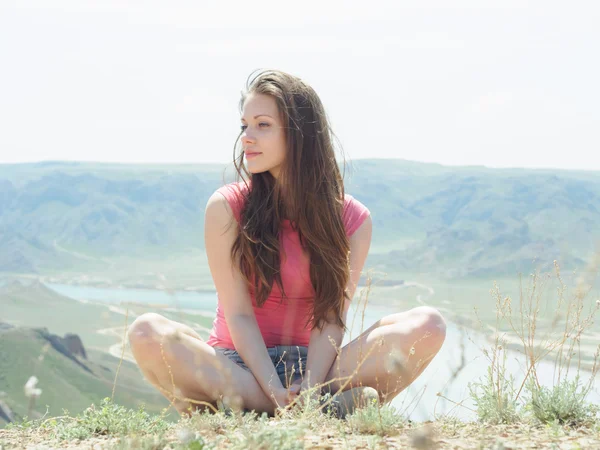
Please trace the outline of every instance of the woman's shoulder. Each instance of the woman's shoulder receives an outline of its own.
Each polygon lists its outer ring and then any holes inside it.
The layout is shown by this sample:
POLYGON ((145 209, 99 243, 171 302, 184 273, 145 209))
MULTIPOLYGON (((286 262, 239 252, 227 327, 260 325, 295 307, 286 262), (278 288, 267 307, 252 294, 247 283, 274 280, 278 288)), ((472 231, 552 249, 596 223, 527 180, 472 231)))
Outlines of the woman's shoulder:
POLYGON ((241 212, 245 199, 247 198, 248 186, 245 182, 241 181, 237 182, 232 182, 218 188, 216 192, 222 195, 226 199, 230 206, 237 221, 239 222, 241 212))
POLYGON ((242 195, 248 192, 249 184, 246 184, 243 180, 238 182, 231 182, 222 186, 216 190, 221 193, 227 197, 230 196, 242 195))
POLYGON ((351 236, 360 226, 370 214, 369 208, 350 194, 345 193, 343 215, 343 220, 346 230, 348 236, 351 236))

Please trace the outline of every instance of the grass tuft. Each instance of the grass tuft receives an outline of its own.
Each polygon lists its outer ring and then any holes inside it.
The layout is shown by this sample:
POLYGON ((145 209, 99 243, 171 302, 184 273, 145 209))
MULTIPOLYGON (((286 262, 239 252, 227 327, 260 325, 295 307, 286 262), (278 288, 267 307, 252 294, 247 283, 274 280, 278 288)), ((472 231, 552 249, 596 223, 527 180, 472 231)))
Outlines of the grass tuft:
POLYGON ((74 417, 67 415, 54 418, 39 423, 39 428, 51 430, 55 438, 61 440, 84 440, 94 436, 123 436, 127 435, 152 434, 159 436, 169 429, 172 425, 165 421, 161 417, 149 415, 144 409, 143 405, 136 411, 113 403, 109 398, 104 398, 99 408, 93 404, 82 413, 74 417))
POLYGON ((537 387, 532 379, 529 381, 526 388, 529 397, 526 407, 535 419, 542 423, 547 424, 556 422, 562 425, 579 426, 593 422, 597 415, 598 411, 598 406, 586 402, 586 397, 589 391, 582 385, 578 376, 574 381, 564 380, 560 383, 550 388, 543 386, 537 387))
POLYGON ((514 376, 512 375, 506 376, 506 352, 501 363, 495 370, 491 364, 488 368, 487 375, 483 381, 479 380, 468 385, 471 398, 474 400, 477 410, 477 414, 480 421, 493 424, 511 424, 521 420, 521 415, 519 412, 519 402, 515 399, 514 376))
POLYGON ((245 432, 234 441, 230 448, 238 450, 259 450, 266 449, 299 450, 304 448, 304 437, 306 429, 299 424, 295 425, 290 425, 283 427, 272 426, 262 428, 255 432, 245 432))
MULTIPOLYGON (((511 424, 531 417, 544 424, 557 423, 561 425, 579 426, 584 423, 593 423, 599 409, 586 400, 599 368, 600 344, 593 358, 590 379, 585 383, 581 382, 582 357, 580 348, 583 335, 591 326, 600 307, 599 302, 591 302, 588 296, 593 281, 580 277, 574 289, 569 290, 561 275, 559 264, 554 261, 554 277, 549 274, 542 275, 538 272, 531 274, 529 287, 524 288, 522 282, 516 306, 511 297, 502 295, 496 282, 491 292, 496 304, 496 324, 491 348, 482 349, 484 354, 490 363, 487 376, 484 380, 469 384, 470 395, 477 407, 479 421, 496 424, 511 424), (515 389, 514 374, 506 375, 506 359, 507 343, 512 343, 521 351, 527 361, 526 372, 519 388, 515 389), (538 379, 539 364, 544 358, 554 360, 554 374, 552 387, 543 386, 538 379), (551 327, 542 333, 539 327, 540 316, 549 306, 554 309, 551 327), (554 305, 543 304, 544 294, 553 277, 556 283, 556 300, 554 305), (522 391, 526 393, 520 402, 522 391), (517 313, 513 316, 513 307, 517 313)), ((598 266, 593 266, 586 272, 588 276, 597 274, 598 266)))
POLYGON ((376 402, 372 402, 364 407, 356 410, 353 414, 349 415, 346 419, 348 425, 353 432, 361 434, 375 434, 381 436, 391 436, 399 434, 403 430, 406 425, 406 421, 394 407, 387 405, 381 406, 376 402))

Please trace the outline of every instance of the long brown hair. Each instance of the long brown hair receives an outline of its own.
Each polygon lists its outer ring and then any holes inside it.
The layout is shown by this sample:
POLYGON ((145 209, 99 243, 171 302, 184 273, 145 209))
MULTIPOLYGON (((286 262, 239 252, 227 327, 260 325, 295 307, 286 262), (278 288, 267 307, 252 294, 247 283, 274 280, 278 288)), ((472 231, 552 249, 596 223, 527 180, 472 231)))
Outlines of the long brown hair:
POLYGON ((246 97, 251 93, 269 95, 276 100, 286 136, 286 156, 277 180, 267 171, 251 175, 243 165, 243 152, 239 151, 240 134, 234 147, 234 164, 237 172, 236 181, 243 180, 247 188, 240 217, 239 232, 231 250, 232 261, 240 257, 240 270, 249 287, 253 285, 257 306, 261 307, 269 296, 275 281, 286 298, 280 274, 280 249, 279 230, 282 219, 290 219, 294 231, 298 231, 301 244, 310 257, 310 280, 315 293, 311 317, 307 318, 306 326, 322 329, 325 323, 333 322, 344 328, 341 315, 347 295, 346 288, 350 276, 349 263, 349 242, 342 219, 344 200, 343 178, 336 161, 333 143, 334 136, 321 101, 315 91, 299 78, 280 71, 268 70, 250 76, 240 102, 241 111, 246 97), (242 171, 250 180, 249 187, 242 171))

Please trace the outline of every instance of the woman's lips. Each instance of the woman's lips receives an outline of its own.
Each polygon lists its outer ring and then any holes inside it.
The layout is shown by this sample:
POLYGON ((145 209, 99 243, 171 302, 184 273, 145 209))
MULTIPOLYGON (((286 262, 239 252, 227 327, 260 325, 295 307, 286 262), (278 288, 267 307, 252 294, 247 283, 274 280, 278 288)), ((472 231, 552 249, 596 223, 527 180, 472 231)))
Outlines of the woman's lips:
POLYGON ((245 152, 245 157, 248 159, 255 157, 261 154, 260 152, 245 152))

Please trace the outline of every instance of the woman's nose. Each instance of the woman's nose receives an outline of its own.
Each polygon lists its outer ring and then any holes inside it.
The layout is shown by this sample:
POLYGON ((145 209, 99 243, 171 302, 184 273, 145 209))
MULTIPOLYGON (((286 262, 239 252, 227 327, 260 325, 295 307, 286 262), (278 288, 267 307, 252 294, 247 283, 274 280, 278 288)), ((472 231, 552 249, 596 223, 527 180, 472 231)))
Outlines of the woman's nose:
POLYGON ((243 131, 241 138, 242 143, 245 144, 253 143, 255 142, 255 138, 251 132, 247 129, 243 131))

